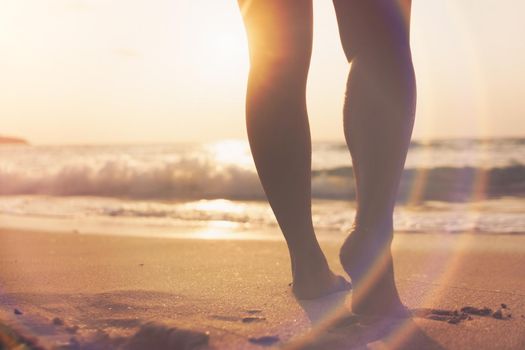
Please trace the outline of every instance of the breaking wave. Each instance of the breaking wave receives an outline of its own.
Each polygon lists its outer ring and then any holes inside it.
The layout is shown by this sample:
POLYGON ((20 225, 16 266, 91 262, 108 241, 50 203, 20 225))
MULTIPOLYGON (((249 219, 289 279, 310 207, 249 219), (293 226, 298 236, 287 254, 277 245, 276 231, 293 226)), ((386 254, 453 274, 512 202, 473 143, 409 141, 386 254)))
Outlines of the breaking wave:
MULTIPOLYGON (((121 197, 133 199, 204 199, 222 198, 231 199, 264 199, 264 194, 257 176, 253 168, 231 164, 220 164, 204 159, 183 157, 169 161, 145 163, 135 162, 125 159, 110 159, 93 163, 87 162, 66 163, 35 169, 13 166, 0 166, 0 195, 35 195, 121 197)), ((490 168, 459 167, 409 168, 404 171, 400 187, 399 201, 421 201, 425 200, 456 201, 466 201, 478 198, 492 198, 504 196, 525 196, 525 165, 510 165, 490 168)), ((312 194, 314 198, 325 199, 353 199, 355 195, 352 167, 342 166, 325 169, 320 169, 312 171, 312 194)))

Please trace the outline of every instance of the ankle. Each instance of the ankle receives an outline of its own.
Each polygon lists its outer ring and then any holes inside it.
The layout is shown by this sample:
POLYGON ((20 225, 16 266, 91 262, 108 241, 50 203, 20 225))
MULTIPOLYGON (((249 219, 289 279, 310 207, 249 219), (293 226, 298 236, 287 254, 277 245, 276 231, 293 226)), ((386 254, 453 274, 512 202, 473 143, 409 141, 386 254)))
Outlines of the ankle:
POLYGON ((319 266, 319 267, 328 266, 326 258, 318 244, 317 246, 311 246, 300 250, 294 253, 294 263, 297 268, 307 267, 309 268, 319 266))
POLYGON ((378 254, 383 254, 386 249, 390 249, 393 239, 393 229, 388 226, 371 225, 363 226, 365 225, 355 223, 349 233, 340 250, 340 259, 344 265, 357 259, 367 259, 378 254))
POLYGON ((326 273, 330 271, 329 265, 325 256, 318 244, 317 245, 302 249, 294 254, 293 258, 294 264, 293 263, 294 269, 293 274, 295 275, 299 274, 300 275, 316 273, 326 273))
POLYGON ((352 227, 352 232, 361 232, 364 234, 380 235, 384 235, 387 237, 393 235, 393 218, 370 220, 366 220, 356 217, 356 218, 352 227))

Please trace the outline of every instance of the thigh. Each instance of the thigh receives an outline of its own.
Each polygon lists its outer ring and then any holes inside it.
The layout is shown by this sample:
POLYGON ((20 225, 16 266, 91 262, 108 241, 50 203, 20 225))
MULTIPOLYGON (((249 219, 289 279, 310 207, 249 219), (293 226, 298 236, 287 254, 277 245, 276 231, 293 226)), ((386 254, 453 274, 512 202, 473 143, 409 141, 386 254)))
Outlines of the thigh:
POLYGON ((250 57, 252 64, 263 63, 270 61, 289 61, 297 64, 304 63, 309 64, 312 46, 312 0, 238 0, 247 32, 250 51, 250 57))
POLYGON ((349 61, 361 50, 406 45, 409 43, 409 29, 411 0, 333 0, 334 6, 336 13, 342 46, 349 61))

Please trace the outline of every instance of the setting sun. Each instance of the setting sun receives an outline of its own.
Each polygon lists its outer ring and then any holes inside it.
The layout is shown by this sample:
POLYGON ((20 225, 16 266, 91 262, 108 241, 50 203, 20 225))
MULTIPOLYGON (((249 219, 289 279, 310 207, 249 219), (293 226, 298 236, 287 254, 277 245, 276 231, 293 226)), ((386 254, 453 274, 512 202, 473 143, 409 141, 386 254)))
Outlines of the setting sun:
POLYGON ((248 53, 246 39, 242 25, 242 22, 234 1, 229 4, 224 3, 225 6, 207 8, 195 14, 195 20, 187 23, 187 30, 192 33, 191 40, 185 40, 182 49, 190 69, 197 69, 205 84, 209 83, 224 86, 224 82, 236 80, 241 80, 248 68, 248 53))
POLYGON ((210 38, 210 42, 207 48, 209 48, 208 55, 212 61, 210 66, 215 67, 218 78, 230 77, 230 79, 238 77, 238 71, 245 72, 248 68, 248 54, 244 36, 238 31, 232 31, 228 32, 219 33, 219 36, 210 38))

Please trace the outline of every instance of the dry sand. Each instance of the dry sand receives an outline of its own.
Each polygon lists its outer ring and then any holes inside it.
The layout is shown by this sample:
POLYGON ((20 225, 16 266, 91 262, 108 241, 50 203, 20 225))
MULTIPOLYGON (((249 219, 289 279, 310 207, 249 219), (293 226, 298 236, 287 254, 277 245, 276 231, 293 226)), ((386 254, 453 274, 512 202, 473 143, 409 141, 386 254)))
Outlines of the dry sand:
MULTIPOLYGON (((0 340, 19 342, 18 336, 32 337, 43 348, 97 348, 120 347, 129 349, 146 348, 195 348, 201 343, 215 349, 257 349, 272 347, 315 349, 391 348, 438 349, 525 349, 525 236, 513 235, 490 236, 486 235, 400 234, 396 236, 394 251, 397 278, 402 300, 418 315, 409 320, 373 320, 349 314, 345 307, 351 295, 339 294, 319 300, 299 303, 291 294, 288 256, 284 242, 267 241, 163 239, 5 230, 0 230, 0 340), (459 310, 465 306, 492 308, 492 312, 486 316, 465 314, 445 315, 449 311, 459 310), (501 320, 491 316, 505 303, 501 320), (428 308, 441 309, 429 315, 428 308), (460 323, 448 323, 452 318, 460 323)), ((334 270, 341 272, 337 257, 339 242, 323 242, 322 246, 334 270)))

